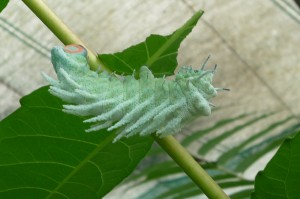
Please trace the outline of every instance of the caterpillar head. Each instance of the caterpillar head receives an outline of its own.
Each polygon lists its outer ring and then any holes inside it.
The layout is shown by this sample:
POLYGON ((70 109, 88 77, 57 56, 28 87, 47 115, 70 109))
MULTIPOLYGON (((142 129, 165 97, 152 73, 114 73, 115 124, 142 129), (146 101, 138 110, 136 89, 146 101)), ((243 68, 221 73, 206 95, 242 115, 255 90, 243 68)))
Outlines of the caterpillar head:
POLYGON ((59 74, 60 68, 63 68, 66 72, 71 73, 86 68, 86 70, 88 69, 87 60, 87 50, 83 47, 80 45, 75 44, 71 44, 64 47, 58 46, 54 47, 51 51, 51 60, 57 74, 59 74))
POLYGON ((217 90, 212 84, 213 77, 215 70, 205 70, 201 69, 199 70, 195 70, 191 67, 182 67, 179 71, 176 77, 177 80, 180 80, 185 82, 188 87, 194 86, 201 93, 205 99, 209 100, 217 95, 217 90))
POLYGON ((200 70, 195 70, 191 67, 182 67, 176 76, 176 81, 180 86, 182 91, 186 97, 186 100, 189 111, 194 115, 201 115, 206 116, 211 114, 211 104, 209 100, 217 95, 217 89, 212 84, 213 76, 216 68, 212 70, 204 70, 205 62, 203 66, 200 70))

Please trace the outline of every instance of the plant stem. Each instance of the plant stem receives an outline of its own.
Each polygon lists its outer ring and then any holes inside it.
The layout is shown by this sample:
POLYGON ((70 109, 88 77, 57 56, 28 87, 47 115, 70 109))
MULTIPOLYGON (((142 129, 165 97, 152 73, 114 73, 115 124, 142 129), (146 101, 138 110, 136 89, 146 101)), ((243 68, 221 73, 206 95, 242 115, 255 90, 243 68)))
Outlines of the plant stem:
MULTIPOLYGON (((185 172, 208 197, 214 199, 227 199, 229 198, 223 191, 205 171, 191 156, 173 136, 169 136, 162 138, 156 137, 158 136, 153 136, 156 141, 174 160, 185 172)), ((22 0, 32 11, 65 45, 74 43, 82 45, 86 47, 76 34, 74 34, 53 12, 42 0, 22 0)), ((89 55, 89 64, 91 68, 95 70, 101 63, 93 52, 87 48, 89 55)))
POLYGON ((160 138, 156 136, 153 136, 156 141, 170 156, 184 171, 194 182, 203 192, 205 195, 212 199, 227 199, 229 198, 219 186, 206 172, 194 159, 176 139, 172 136, 167 136, 163 138, 160 138))
MULTIPOLYGON (((89 57, 89 66, 90 64, 92 70, 97 70, 99 66, 103 66, 103 65, 94 53, 88 48, 84 44, 79 38, 76 34, 73 33, 53 11, 41 0, 22 0, 40 20, 48 27, 51 31, 64 45, 73 44, 79 44, 83 46, 87 49, 89 57)), ((106 70, 108 70, 107 67, 106 70)))

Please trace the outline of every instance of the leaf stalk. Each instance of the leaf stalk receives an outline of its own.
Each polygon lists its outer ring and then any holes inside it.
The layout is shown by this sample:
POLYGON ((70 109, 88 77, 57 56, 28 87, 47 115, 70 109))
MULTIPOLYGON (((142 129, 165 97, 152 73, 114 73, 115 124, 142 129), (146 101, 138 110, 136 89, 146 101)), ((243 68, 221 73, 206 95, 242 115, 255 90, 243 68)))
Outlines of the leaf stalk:
POLYGON ((219 186, 207 173, 194 159, 178 141, 172 136, 167 136, 162 138, 156 137, 158 136, 153 136, 156 141, 170 156, 184 171, 194 182, 203 192, 206 196, 212 199, 229 199, 229 198, 219 186))
MULTIPOLYGON (((89 59, 88 60, 92 70, 96 70, 100 67, 98 66, 102 66, 104 67, 100 60, 97 57, 79 38, 54 12, 41 0, 23 0, 24 4, 26 4, 29 9, 45 24, 49 29, 64 45, 73 44, 78 44, 83 46, 87 49, 89 57, 89 59)), ((109 70, 110 69, 105 68, 105 70, 109 70)))

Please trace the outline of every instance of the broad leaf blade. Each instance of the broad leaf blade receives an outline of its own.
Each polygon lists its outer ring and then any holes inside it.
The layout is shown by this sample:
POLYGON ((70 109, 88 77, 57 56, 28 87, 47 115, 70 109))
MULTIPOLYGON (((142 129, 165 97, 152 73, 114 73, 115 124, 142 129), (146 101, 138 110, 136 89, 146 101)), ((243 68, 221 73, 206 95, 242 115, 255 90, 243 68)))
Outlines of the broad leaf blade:
POLYGON ((300 148, 300 132, 294 138, 290 138, 286 139, 279 149, 275 155, 268 164, 264 170, 258 173, 255 180, 255 192, 253 193, 251 198, 255 199, 262 198, 295 198, 299 198, 300 194, 299 183, 300 185, 300 154, 299 156, 300 148))
POLYGON ((44 87, 23 98, 21 101, 22 107, 0 122, 0 198, 76 198, 79 196, 83 198, 101 198, 131 173, 138 163, 146 154, 153 142, 152 137, 134 137, 131 139, 125 139, 113 144, 112 143, 115 134, 104 131, 88 134, 83 131, 88 126, 82 125, 82 118, 66 114, 61 111, 62 102, 49 94, 46 87, 44 87))
POLYGON ((112 70, 120 74, 124 73, 127 74, 132 74, 134 70, 138 71, 141 66, 145 65, 149 67, 155 76, 172 75, 174 71, 177 66, 177 59, 178 49, 181 43, 185 38, 192 30, 202 15, 204 11, 199 11, 194 14, 192 18, 186 22, 183 26, 170 35, 166 36, 155 35, 151 35, 143 42, 131 47, 124 50, 124 51, 113 54, 106 54, 98 55, 99 58, 104 65, 112 70))

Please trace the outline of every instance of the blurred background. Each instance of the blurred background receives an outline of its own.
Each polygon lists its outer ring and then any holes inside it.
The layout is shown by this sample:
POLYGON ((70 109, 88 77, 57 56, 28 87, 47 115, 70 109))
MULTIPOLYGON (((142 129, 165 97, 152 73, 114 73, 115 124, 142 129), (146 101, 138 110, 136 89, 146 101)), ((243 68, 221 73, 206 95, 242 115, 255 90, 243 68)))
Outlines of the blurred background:
MULTIPOLYGON (((98 53, 113 53, 143 41, 150 34, 170 34, 191 17, 196 10, 203 9, 205 13, 193 31, 181 45, 178 58, 179 66, 188 65, 199 68, 208 55, 212 55, 207 66, 211 67, 217 62, 218 68, 214 81, 216 87, 230 88, 231 92, 221 92, 212 102, 217 106, 211 116, 198 119, 184 129, 184 132, 176 136, 188 149, 199 162, 209 165, 209 163, 219 163, 212 170, 226 172, 235 175, 236 179, 249 182, 244 190, 253 189, 253 180, 257 172, 262 169, 272 156, 283 138, 299 129, 300 71, 300 9, 293 0, 254 0, 250 1, 232 0, 225 1, 217 0, 143 0, 78 1, 64 0, 45 1, 70 28, 93 50, 98 53)), ((53 46, 62 44, 20 0, 12 0, 0 15, 0 119, 4 118, 18 108, 21 97, 46 84, 41 75, 41 71, 55 76, 50 60, 50 51, 53 46)), ((130 180, 114 190, 107 198, 152 198, 160 198, 152 193, 164 193, 168 190, 181 186, 184 175, 179 171, 171 173, 173 177, 162 174, 163 179, 150 180, 137 186, 130 180), (170 182, 177 182, 173 186, 170 182)), ((156 164, 155 161, 163 162, 167 157, 156 158, 152 155, 141 164, 140 171, 145 174, 143 179, 148 173, 143 170, 149 165, 156 164)), ((229 187, 228 192, 235 192, 235 187, 229 187)), ((190 198, 199 196, 190 194, 190 198)))

